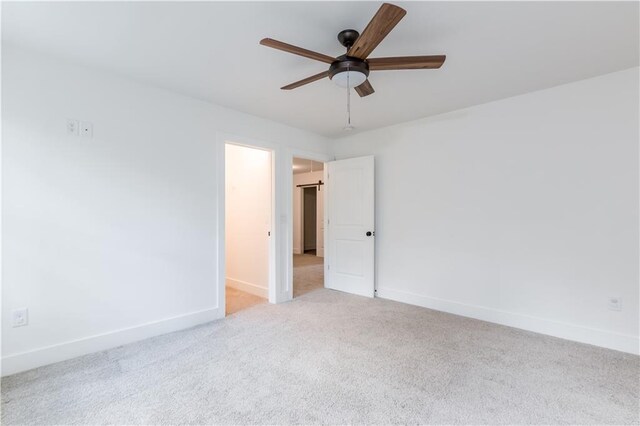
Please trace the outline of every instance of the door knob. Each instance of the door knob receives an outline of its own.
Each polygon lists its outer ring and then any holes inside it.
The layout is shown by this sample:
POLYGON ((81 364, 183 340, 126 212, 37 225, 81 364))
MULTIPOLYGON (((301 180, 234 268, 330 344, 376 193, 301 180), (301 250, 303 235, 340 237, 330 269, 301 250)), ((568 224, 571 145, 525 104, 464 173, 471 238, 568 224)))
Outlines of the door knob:
POLYGON ((366 236, 370 237, 371 236, 375 234, 370 231, 367 231, 366 234, 366 236))

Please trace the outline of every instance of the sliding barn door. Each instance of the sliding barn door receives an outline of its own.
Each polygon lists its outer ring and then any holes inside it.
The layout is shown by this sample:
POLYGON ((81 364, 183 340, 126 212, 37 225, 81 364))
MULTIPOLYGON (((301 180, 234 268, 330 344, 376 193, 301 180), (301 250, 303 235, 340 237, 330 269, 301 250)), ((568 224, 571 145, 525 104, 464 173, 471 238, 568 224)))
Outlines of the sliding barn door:
POLYGON ((374 249, 375 245, 374 222, 374 156, 369 156, 331 162, 327 163, 326 176, 327 230, 327 240, 325 246, 325 257, 328 288, 369 297, 374 297, 374 249))

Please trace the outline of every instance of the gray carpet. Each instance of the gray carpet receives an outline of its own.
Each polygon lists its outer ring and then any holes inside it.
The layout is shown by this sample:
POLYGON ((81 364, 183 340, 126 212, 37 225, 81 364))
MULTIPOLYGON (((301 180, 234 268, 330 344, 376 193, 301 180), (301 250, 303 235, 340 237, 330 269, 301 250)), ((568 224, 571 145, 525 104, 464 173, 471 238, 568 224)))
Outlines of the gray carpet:
POLYGON ((320 288, 324 288, 324 259, 315 255, 307 254, 293 254, 293 297, 295 298, 320 288))
POLYGON ((367 299, 320 288, 282 305, 259 304, 223 320, 5 378, 2 383, 2 424, 164 424, 205 423, 228 424, 460 423, 469 424, 637 424, 639 422, 639 357, 379 299, 367 299))

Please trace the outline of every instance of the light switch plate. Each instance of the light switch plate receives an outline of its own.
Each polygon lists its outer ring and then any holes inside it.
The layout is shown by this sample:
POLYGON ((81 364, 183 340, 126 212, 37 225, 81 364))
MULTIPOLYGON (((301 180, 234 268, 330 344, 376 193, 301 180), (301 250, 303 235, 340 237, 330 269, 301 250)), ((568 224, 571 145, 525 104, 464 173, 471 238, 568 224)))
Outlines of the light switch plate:
POLYGON ((66 128, 66 132, 68 135, 77 136, 79 133, 79 124, 78 120, 72 119, 68 119, 67 121, 66 128))
POLYGON ((80 135, 84 137, 89 137, 90 139, 93 135, 93 131, 92 124, 91 122, 82 122, 80 126, 80 135))

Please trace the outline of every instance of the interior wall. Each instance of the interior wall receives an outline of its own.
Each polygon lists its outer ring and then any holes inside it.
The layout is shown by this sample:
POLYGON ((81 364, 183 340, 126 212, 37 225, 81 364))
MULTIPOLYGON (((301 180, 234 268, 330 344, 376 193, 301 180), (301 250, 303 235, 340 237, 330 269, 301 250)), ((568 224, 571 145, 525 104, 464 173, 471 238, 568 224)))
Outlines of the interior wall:
MULTIPOLYGON (((305 251, 303 246, 304 242, 302 237, 303 233, 302 206, 302 188, 297 187, 297 185, 316 183, 320 180, 324 180, 324 171, 316 171, 314 172, 294 174, 293 178, 293 252, 296 254, 301 254, 305 251)), ((323 185, 317 194, 316 203, 316 217, 317 221, 316 236, 316 255, 320 257, 324 257, 324 187, 323 185)))
POLYGON ((264 298, 268 298, 269 274, 269 232, 271 232, 272 199, 272 180, 271 155, 269 151, 231 144, 226 144, 225 151, 225 227, 226 285, 264 298))
POLYGON ((333 144, 337 159, 373 154, 376 158, 376 236, 377 292, 378 296, 630 352, 638 353, 639 284, 638 83, 638 67, 624 71, 336 140, 333 144), (622 311, 609 310, 608 298, 621 297, 622 311))
MULTIPOLYGON (((2 373, 7 374, 205 322, 225 315, 217 298, 218 269, 216 264, 219 232, 217 225, 219 179, 216 164, 221 132, 271 142, 277 149, 276 173, 290 185, 291 166, 283 158, 289 149, 328 154, 327 138, 139 83, 132 80, 2 44, 2 228, 2 373), (70 118, 93 123, 93 138, 66 135, 66 121, 70 118), (13 328, 10 321, 12 309, 29 308, 29 326, 13 328)), ((281 240, 289 242, 289 207, 277 217, 281 240)))

